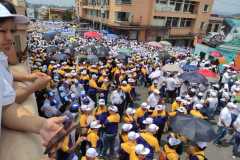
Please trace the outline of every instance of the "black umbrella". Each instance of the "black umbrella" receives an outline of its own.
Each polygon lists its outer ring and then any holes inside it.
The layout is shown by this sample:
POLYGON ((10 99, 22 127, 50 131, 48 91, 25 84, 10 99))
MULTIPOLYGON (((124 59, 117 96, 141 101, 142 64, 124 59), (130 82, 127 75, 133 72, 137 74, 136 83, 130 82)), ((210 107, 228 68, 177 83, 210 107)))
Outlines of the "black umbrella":
POLYGON ((95 54, 93 55, 97 54, 97 50, 95 46, 94 45, 91 45, 84 47, 84 50, 89 54, 95 54))
POLYGON ((97 51, 96 53, 97 57, 101 57, 99 58, 104 57, 105 57, 109 55, 109 48, 106 47, 101 45, 99 45, 95 47, 97 51))
POLYGON ((195 72, 185 72, 179 76, 179 78, 185 81, 188 81, 194 83, 200 83, 206 85, 208 84, 208 82, 207 78, 202 75, 195 72))
POLYGON ((195 142, 209 142, 214 139, 216 138, 216 134, 211 124, 205 120, 194 117, 190 115, 182 115, 180 114, 175 117, 171 119, 170 120, 170 125, 173 131, 182 135, 195 142))
POLYGON ((88 55, 87 57, 87 61, 92 64, 96 64, 99 60, 97 56, 95 55, 88 55))

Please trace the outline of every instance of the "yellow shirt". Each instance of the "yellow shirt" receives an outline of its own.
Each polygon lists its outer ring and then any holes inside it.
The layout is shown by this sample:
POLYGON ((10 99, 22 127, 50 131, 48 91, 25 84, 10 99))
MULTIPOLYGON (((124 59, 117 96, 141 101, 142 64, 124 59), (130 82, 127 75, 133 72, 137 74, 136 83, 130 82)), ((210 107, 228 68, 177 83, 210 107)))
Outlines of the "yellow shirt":
POLYGON ((180 106, 180 104, 175 101, 174 101, 171 106, 171 111, 176 111, 180 106))
POLYGON ((121 144, 121 149, 122 149, 127 153, 130 155, 131 153, 135 151, 136 142, 131 141, 127 141, 127 142, 121 144))
POLYGON ((88 80, 90 79, 89 76, 90 75, 81 75, 80 78, 80 80, 85 80, 83 81, 88 80))
POLYGON ((91 144, 92 147, 95 148, 97 147, 97 143, 99 139, 99 137, 96 131, 92 130, 89 130, 87 137, 87 139, 91 144))
POLYGON ((101 89, 105 90, 106 91, 107 91, 109 86, 109 82, 103 82, 101 86, 101 89))
MULTIPOLYGON (((84 156, 80 159, 83 160, 87 160, 86 156, 84 156)), ((95 159, 91 159, 94 160, 98 160, 98 158, 93 158, 95 159)))
POLYGON ((68 147, 69 142, 69 138, 70 137, 66 136, 63 141, 61 148, 63 152, 67 152, 69 149, 69 145, 68 147))
POLYGON ((166 115, 166 111, 163 111, 159 112, 155 110, 154 109, 152 116, 153 117, 160 117, 158 116, 165 117, 166 115))
POLYGON ((175 150, 171 148, 166 144, 165 146, 164 144, 164 151, 168 160, 179 160, 179 156, 176 151, 177 150, 175 150))
POLYGON ((82 114, 81 115, 79 120, 80 122, 80 127, 82 127, 86 128, 88 125, 87 121, 88 119, 88 115, 84 113, 82 114))
POLYGON ((201 112, 197 110, 193 109, 190 111, 190 113, 191 115, 198 118, 203 119, 208 118, 204 116, 203 116, 201 112))
POLYGON ((139 160, 139 159, 135 152, 135 148, 130 154, 130 156, 129 160, 139 160))
POLYGON ((94 114, 95 116, 99 115, 105 112, 107 112, 107 110, 106 106, 100 107, 99 106, 95 109, 94 114))
POLYGON ((128 133, 122 133, 121 136, 122 141, 124 142, 128 142, 128 133))
POLYGON ((144 111, 140 106, 136 111, 134 116, 136 120, 141 117, 143 117, 146 111, 144 111))
POLYGON ((158 89, 153 85, 151 85, 148 89, 149 92, 152 92, 156 89, 158 89))
POLYGON ((98 88, 97 84, 95 80, 91 79, 89 82, 89 86, 96 89, 98 88))
POLYGON ((141 70, 141 71, 143 75, 147 75, 147 71, 146 68, 142 67, 141 70))
POLYGON ((195 147, 193 152, 192 155, 197 157, 198 159, 199 160, 204 160, 205 155, 204 151, 201 151, 199 150, 195 147))
POLYGON ((124 91, 122 92, 129 93, 130 93, 132 88, 128 83, 126 86, 121 86, 121 89, 124 91))
POLYGON ((157 139, 152 133, 148 132, 143 132, 145 133, 140 133, 141 137, 150 145, 154 148, 155 152, 160 152, 160 146, 157 139))
POLYGON ((125 115, 124 114, 123 121, 125 123, 132 123, 134 121, 134 117, 133 116, 125 115))

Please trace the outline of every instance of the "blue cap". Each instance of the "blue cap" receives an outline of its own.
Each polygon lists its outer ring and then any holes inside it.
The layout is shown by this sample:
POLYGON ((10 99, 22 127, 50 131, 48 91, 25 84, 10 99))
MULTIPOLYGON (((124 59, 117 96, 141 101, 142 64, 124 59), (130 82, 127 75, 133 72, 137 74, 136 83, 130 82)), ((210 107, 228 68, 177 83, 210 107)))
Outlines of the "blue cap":
POLYGON ((75 103, 71 105, 70 110, 72 112, 78 112, 78 110, 80 106, 78 103, 75 103))
POLYGON ((84 97, 82 101, 84 105, 85 104, 86 105, 90 103, 90 100, 86 97, 84 97))
POLYGON ((51 97, 55 95, 54 94, 53 92, 49 92, 48 95, 49 96, 51 97))

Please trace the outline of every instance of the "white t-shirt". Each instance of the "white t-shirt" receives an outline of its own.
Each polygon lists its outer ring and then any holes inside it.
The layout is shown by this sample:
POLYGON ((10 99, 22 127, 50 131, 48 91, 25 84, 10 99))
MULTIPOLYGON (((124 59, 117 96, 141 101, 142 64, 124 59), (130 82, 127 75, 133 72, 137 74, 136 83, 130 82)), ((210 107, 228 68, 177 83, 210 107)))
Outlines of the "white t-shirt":
POLYGON ((177 85, 177 81, 173 78, 168 78, 166 82, 167 84, 167 90, 170 91, 174 91, 175 90, 177 86, 175 85, 177 85))
POLYGON ((2 107, 12 104, 15 102, 16 94, 15 90, 13 88, 13 77, 11 73, 9 72, 8 67, 8 63, 7 56, 5 56, 3 52, 0 52, 0 93, 0 123, 1 121, 2 107))
POLYGON ((234 122, 233 125, 238 132, 240 132, 240 116, 239 114, 237 118, 234 122))
POLYGON ((221 111, 219 116, 219 120, 218 124, 219 126, 223 126, 223 121, 224 123, 225 124, 227 128, 228 127, 231 125, 232 120, 231 113, 227 107, 224 107, 221 111))

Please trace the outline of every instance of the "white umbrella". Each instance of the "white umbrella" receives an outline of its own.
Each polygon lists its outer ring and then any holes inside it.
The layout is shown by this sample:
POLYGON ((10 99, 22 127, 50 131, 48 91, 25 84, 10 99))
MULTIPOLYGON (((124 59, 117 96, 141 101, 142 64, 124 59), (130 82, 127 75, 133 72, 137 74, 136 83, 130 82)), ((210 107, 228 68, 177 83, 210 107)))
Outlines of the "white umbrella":
POLYGON ((168 46, 172 46, 172 45, 170 42, 166 41, 161 41, 159 42, 161 45, 168 46))
POLYGON ((162 71, 169 72, 183 72, 183 70, 176 64, 167 64, 162 67, 162 71))
POLYGON ((155 70, 157 71, 152 72, 149 76, 150 79, 154 79, 160 77, 161 75, 161 71, 159 70, 155 70))

